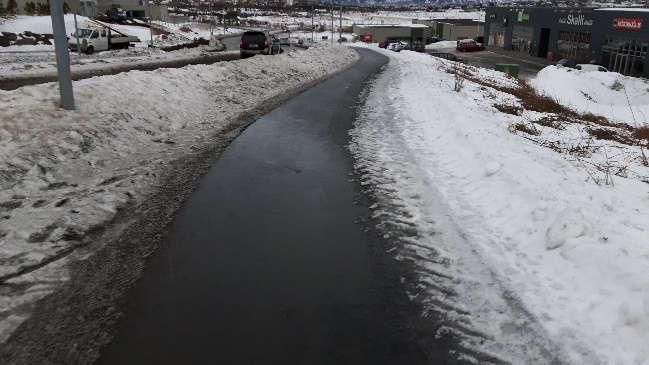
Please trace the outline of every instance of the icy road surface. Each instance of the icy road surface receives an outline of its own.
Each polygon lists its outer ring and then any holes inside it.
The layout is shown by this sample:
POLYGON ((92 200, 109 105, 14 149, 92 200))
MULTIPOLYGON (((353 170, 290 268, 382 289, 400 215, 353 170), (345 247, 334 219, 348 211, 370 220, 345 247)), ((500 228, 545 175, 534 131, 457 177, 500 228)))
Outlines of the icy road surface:
POLYGON ((352 173, 352 164, 347 147, 356 102, 364 81, 385 62, 387 58, 361 49, 361 60, 351 68, 310 89, 258 120, 233 142, 213 166, 170 228, 165 245, 153 260, 137 288, 115 341, 106 351, 101 364, 165 364, 219 362, 228 364, 425 364, 427 356, 443 364, 449 355, 448 343, 425 336, 416 305, 409 301, 401 279, 405 268, 386 254, 384 243, 363 221, 369 211, 352 173))

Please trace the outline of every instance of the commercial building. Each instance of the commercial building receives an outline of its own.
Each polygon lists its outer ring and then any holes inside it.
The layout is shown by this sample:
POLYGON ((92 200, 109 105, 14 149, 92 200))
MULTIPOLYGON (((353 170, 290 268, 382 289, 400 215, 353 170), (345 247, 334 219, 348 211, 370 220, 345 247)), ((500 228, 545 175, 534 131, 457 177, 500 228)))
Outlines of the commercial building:
POLYGON ((627 75, 649 77, 648 55, 649 41, 649 9, 641 8, 534 8, 512 7, 489 7, 486 12, 485 34, 488 46, 514 51, 526 55, 554 60, 565 58, 573 59, 580 63, 594 62, 614 71, 627 75))
POLYGON ((353 33, 359 35, 360 39, 373 42, 388 41, 405 41, 414 45, 416 44, 425 45, 425 41, 431 37, 431 28, 423 24, 357 24, 353 26, 353 33))
POLYGON ((481 37, 484 35, 484 22, 482 21, 467 19, 435 19, 431 20, 423 19, 414 19, 412 23, 420 24, 424 24, 432 28, 432 36, 440 40, 456 40, 469 38, 473 39, 481 37))

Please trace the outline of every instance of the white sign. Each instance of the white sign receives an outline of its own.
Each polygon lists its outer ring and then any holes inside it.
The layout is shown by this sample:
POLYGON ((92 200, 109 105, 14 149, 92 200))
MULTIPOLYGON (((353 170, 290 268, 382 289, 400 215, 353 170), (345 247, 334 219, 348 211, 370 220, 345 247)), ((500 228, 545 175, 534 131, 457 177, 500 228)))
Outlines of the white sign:
POLYGON ((587 19, 584 14, 580 12, 576 13, 571 12, 565 17, 559 18, 558 22, 561 24, 571 25, 578 26, 592 26, 594 21, 591 19, 587 19))

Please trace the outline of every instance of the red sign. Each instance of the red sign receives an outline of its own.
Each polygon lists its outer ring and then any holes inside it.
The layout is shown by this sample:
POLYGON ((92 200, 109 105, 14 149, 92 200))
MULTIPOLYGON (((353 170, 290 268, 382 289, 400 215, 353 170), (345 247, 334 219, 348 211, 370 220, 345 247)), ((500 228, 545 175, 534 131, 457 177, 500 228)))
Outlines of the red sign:
POLYGON ((372 35, 370 34, 360 35, 360 40, 364 42, 372 42, 372 35))
POLYGON ((643 25, 643 18, 613 18, 613 29, 624 30, 640 30, 643 25))

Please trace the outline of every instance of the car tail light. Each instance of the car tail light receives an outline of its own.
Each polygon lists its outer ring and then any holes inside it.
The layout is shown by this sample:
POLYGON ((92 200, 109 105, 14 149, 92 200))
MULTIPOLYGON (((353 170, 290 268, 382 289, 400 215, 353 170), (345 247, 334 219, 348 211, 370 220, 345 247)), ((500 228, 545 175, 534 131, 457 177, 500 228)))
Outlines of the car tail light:
POLYGON ((268 47, 269 44, 268 39, 265 39, 264 42, 264 47, 268 47))
POLYGON ((242 39, 240 41, 240 46, 244 46, 246 42, 244 41, 246 40, 242 39))

